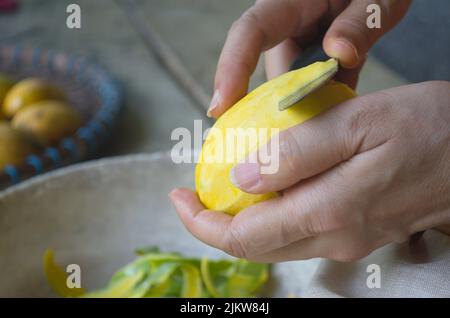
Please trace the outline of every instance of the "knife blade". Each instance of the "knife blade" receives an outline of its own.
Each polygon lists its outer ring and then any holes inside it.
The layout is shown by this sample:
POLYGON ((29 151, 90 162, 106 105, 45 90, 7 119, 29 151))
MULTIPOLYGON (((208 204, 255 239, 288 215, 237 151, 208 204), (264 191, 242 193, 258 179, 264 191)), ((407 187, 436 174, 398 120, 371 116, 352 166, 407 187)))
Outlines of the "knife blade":
POLYGON ((321 73, 316 77, 306 83, 302 83, 301 86, 294 88, 291 93, 290 93, 279 101, 278 106, 279 110, 282 111, 292 106, 304 98, 308 95, 316 90, 321 87, 334 77, 338 70, 338 61, 333 58, 328 61, 330 66, 325 71, 321 73))

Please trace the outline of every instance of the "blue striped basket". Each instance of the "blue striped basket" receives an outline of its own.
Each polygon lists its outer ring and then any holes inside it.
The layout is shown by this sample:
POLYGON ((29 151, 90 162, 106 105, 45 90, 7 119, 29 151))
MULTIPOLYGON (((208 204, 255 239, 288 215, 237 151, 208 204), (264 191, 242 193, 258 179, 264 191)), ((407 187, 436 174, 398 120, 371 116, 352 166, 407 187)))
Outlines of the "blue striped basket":
POLYGON ((29 48, 7 44, 0 44, 0 72, 7 74, 18 80, 28 77, 40 77, 64 89, 68 95, 69 103, 81 113, 84 119, 84 125, 72 136, 61 140, 59 144, 28 157, 22 166, 7 166, 0 174, 0 189, 22 181, 36 175, 83 160, 94 155, 101 145, 105 142, 113 128, 120 112, 122 103, 122 95, 120 87, 116 81, 100 66, 90 62, 86 58, 74 56, 68 54, 35 48, 29 48))

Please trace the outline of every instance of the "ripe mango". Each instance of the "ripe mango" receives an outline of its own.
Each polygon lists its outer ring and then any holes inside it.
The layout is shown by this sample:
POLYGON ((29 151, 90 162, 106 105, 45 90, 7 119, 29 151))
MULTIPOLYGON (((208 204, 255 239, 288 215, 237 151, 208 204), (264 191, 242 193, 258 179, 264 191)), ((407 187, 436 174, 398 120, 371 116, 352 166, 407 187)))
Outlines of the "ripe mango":
POLYGON ((261 85, 238 102, 219 118, 208 135, 204 143, 195 172, 196 189, 202 203, 209 209, 225 212, 234 215, 251 205, 277 196, 277 192, 259 195, 246 193, 235 187, 229 179, 230 172, 233 167, 266 143, 273 135, 271 128, 277 128, 281 131, 302 123, 307 120, 334 106, 354 97, 355 92, 342 83, 330 82, 312 93, 291 107, 283 111, 279 110, 279 102, 297 90, 301 86, 308 83, 329 69, 332 61, 318 62, 301 69, 289 72, 261 85), (266 129, 266 133, 261 136, 253 143, 229 143, 227 137, 231 133, 228 128, 255 129, 266 129), (234 158, 230 159, 228 151, 222 151, 226 147, 234 152, 234 158), (223 143, 227 144, 224 148, 223 143))
POLYGON ((3 116, 1 108, 3 104, 4 99, 10 89, 13 87, 14 83, 10 78, 5 75, 1 74, 0 75, 0 121, 3 117, 3 116))
POLYGON ((23 163, 27 156, 37 151, 37 148, 20 132, 12 128, 8 123, 4 122, 0 122, 0 171, 4 169, 6 165, 19 165, 23 163))
POLYGON ((42 79, 34 78, 29 78, 19 82, 13 86, 5 96, 2 109, 3 109, 3 113, 7 118, 11 118, 22 109, 32 104, 45 100, 58 100, 65 101, 65 95, 63 91, 42 79))
POLYGON ((81 127, 82 123, 82 119, 79 113, 74 109, 65 103, 58 101, 47 100, 34 104, 30 105, 16 114, 12 121, 12 126, 30 136, 39 144, 43 146, 49 146, 59 141, 63 138, 71 135, 75 133, 77 129, 81 127))

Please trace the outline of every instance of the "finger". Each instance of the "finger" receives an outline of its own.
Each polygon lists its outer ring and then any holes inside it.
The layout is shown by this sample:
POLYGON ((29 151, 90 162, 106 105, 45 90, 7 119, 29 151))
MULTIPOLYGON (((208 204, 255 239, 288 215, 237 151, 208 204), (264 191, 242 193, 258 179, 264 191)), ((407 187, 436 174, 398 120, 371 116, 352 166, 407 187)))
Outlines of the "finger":
POLYGON ((379 215, 372 209, 378 209, 369 198, 385 198, 384 188, 379 185, 388 183, 392 172, 386 167, 386 173, 373 172, 373 166, 389 167, 385 154, 392 151, 390 143, 384 143, 378 147, 357 155, 351 159, 317 176, 308 179, 283 192, 283 196, 277 199, 264 202, 254 207, 253 215, 246 210, 241 213, 248 223, 260 212, 265 213, 264 218, 267 222, 256 222, 246 226, 239 227, 246 230, 239 232, 237 227, 234 237, 239 239, 242 255, 246 258, 254 261, 271 262, 322 257, 340 261, 351 261, 364 257, 371 251, 392 241, 400 241, 409 233, 399 233, 396 225, 381 228, 374 226, 368 215, 379 215))
MULTIPOLYGON (((283 193, 280 197, 253 205, 237 214, 228 225, 226 232, 222 232, 220 244, 208 241, 210 245, 217 246, 228 253, 237 257, 254 260, 258 257, 270 253, 300 240, 319 237, 327 233, 348 227, 354 223, 364 222, 363 214, 365 201, 359 202, 354 198, 362 197, 358 191, 363 188, 360 183, 364 181, 356 181, 351 178, 344 177, 339 169, 332 169, 320 175, 301 182, 283 193)), ((295 258, 309 258, 327 255, 327 251, 319 245, 311 245, 302 252, 295 254, 295 258)))
POLYGON ((247 93, 249 79, 257 64, 260 54, 264 51, 271 48, 290 36, 295 36, 302 27, 311 24, 325 14, 327 9, 327 1, 321 0, 309 0, 299 1, 281 0, 277 1, 267 0, 258 1, 235 22, 230 30, 218 63, 215 80, 215 92, 207 115, 216 118, 241 98, 247 93))
POLYGON ((271 160, 278 163, 278 168, 270 173, 262 173, 265 165, 248 160, 235 166, 231 171, 230 176, 231 182, 244 191, 251 193, 264 193, 283 190, 302 180, 306 179, 321 173, 361 152, 367 151, 385 141, 390 136, 388 131, 379 128, 385 124, 386 117, 390 108, 391 101, 388 93, 382 92, 354 98, 323 113, 301 124, 286 130, 275 136, 270 143, 259 150, 258 158, 267 157, 265 149, 275 149, 271 155, 271 160), (378 129, 370 129, 378 125, 378 129), (269 144, 275 142, 274 146, 269 144))
POLYGON ((380 0, 376 1, 370 0, 362 0, 358 1, 352 1, 348 7, 337 17, 331 25, 324 38, 323 44, 325 52, 331 57, 336 57, 344 68, 352 68, 357 67, 374 43, 383 35, 395 26, 399 22, 406 12, 411 2, 410 0, 400 1, 380 0), (381 23, 380 28, 369 28, 367 25, 367 20, 369 16, 367 9, 370 4, 378 4, 381 11, 381 23))
POLYGON ((170 198, 175 207, 178 214, 181 220, 190 233, 198 239, 211 246, 224 250, 226 247, 224 243, 224 239, 233 218, 229 215, 219 212, 207 210, 201 203, 196 193, 188 189, 174 189, 169 195, 170 198))
MULTIPOLYGON (((300 194, 290 194, 249 207, 234 217, 220 212, 205 210, 195 193, 188 189, 177 189, 171 192, 170 197, 184 225, 195 237, 207 244, 222 250, 236 257, 243 258, 249 258, 269 252, 287 245, 300 239, 306 238, 318 233, 319 227, 314 224, 320 218, 321 203, 328 200, 317 200, 318 196, 312 195, 313 188, 304 185, 300 194), (302 202, 302 208, 293 202, 302 202)), ((329 228, 323 226, 324 230, 329 228)))
POLYGON ((360 62, 358 66, 352 69, 340 68, 338 72, 335 77, 335 80, 344 83, 353 89, 356 90, 359 78, 360 73, 365 63, 366 59, 366 57, 364 57, 360 62))
POLYGON ((321 257, 324 257, 322 251, 323 247, 322 238, 321 236, 317 237, 306 238, 290 244, 281 248, 273 250, 269 252, 257 255, 252 255, 247 259, 254 262, 263 263, 272 263, 289 261, 298 260, 304 260, 321 257))
POLYGON ((291 39, 287 39, 273 48, 265 52, 265 68, 267 77, 269 80, 282 74, 288 71, 295 59, 299 56, 301 52, 300 48, 295 41, 291 39))
POLYGON ((351 231, 333 231, 335 232, 325 233, 316 237, 306 238, 290 244, 281 248, 259 255, 252 256, 249 260, 256 262, 267 263, 284 262, 298 260, 306 260, 314 258, 324 258, 342 262, 350 262, 358 260, 366 256, 372 251, 388 243, 388 240, 384 240, 371 242, 369 238, 365 240, 360 238, 366 237, 365 233, 360 233, 357 235, 351 231))
MULTIPOLYGON (((368 227, 365 216, 370 204, 364 197, 367 192, 373 192, 378 188, 373 184, 386 183, 385 176, 371 171, 364 153, 343 164, 317 176, 304 181, 286 191, 280 197, 254 205, 242 211, 234 217, 222 213, 204 210, 196 194, 189 190, 179 190, 172 192, 171 197, 184 224, 193 235, 207 244, 220 249, 236 257, 262 261, 297 259, 306 259, 320 256, 340 260, 349 260, 360 257, 370 249, 381 244, 376 236, 378 229, 367 231, 368 227), (327 239, 330 233, 345 233, 340 237, 336 236, 332 239, 327 239), (333 242, 347 242, 342 245, 332 245, 333 242), (301 240, 305 242, 290 245, 301 240), (368 176, 367 180, 360 176, 368 176), (358 230, 365 232, 358 234, 358 230), (295 245, 300 250, 295 250, 295 245)), ((382 156, 378 154, 381 166, 386 166, 382 156)))

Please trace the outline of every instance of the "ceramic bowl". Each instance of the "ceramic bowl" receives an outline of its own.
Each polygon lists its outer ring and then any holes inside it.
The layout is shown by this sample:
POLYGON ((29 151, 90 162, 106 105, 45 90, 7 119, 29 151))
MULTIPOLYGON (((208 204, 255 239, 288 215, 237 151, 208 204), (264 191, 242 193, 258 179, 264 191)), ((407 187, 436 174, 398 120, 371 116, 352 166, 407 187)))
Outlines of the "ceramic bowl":
MULTIPOLYGON (((165 251, 177 251, 189 256, 230 257, 204 244, 193 237, 182 225, 167 197, 168 192, 173 188, 179 186, 193 187, 194 166, 190 164, 174 164, 167 153, 158 153, 150 155, 139 155, 100 160, 76 165, 34 178, 0 193, 0 297, 55 297, 43 274, 43 255, 47 248, 54 249, 57 262, 61 264, 80 264, 82 286, 88 290, 103 287, 116 270, 133 260, 135 248, 155 244, 165 251)), ((277 264, 272 265, 271 279, 263 295, 282 297, 301 294, 316 267, 317 261, 308 261, 277 264)))

